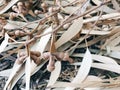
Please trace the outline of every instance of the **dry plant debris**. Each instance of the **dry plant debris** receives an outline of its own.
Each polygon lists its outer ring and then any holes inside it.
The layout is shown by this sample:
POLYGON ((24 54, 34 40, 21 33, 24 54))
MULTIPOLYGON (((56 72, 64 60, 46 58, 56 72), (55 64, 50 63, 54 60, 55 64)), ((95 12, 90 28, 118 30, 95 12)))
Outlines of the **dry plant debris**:
POLYGON ((0 90, 52 90, 50 89, 57 90, 119 90, 120 88, 120 41, 120 0, 0 0, 0 62, 0 90))

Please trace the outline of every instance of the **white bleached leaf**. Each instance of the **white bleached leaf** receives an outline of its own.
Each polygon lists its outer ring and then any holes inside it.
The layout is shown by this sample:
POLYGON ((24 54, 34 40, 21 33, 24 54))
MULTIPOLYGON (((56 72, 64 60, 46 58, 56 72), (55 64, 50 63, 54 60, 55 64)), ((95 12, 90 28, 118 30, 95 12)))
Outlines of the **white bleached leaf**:
MULTIPOLYGON (((40 41, 33 46, 32 46, 31 50, 38 51, 40 51, 42 54, 51 36, 51 34, 47 34, 49 35, 46 35, 42 37, 41 37, 40 41)), ((48 32, 52 31, 52 26, 48 28, 47 28, 43 34, 47 33, 48 32)))
MULTIPOLYGON (((98 61, 105 64, 113 64, 118 65, 116 61, 113 59, 109 57, 98 55, 92 54, 92 59, 96 61, 98 61)), ((72 56, 82 57, 85 55, 83 54, 75 54, 72 56)))
POLYGON ((50 77, 47 87, 49 87, 55 84, 55 83, 59 76, 61 69, 61 62, 59 61, 58 60, 55 64, 55 68, 53 72, 52 70, 50 77))
POLYGON ((98 17, 100 21, 101 20, 111 19, 114 18, 112 19, 116 18, 120 18, 119 15, 120 17, 120 13, 112 13, 103 15, 99 18, 99 16, 97 16, 83 20, 84 25, 86 23, 93 22, 97 20, 98 20, 98 17))
POLYGON ((0 48, 0 53, 3 52, 8 43, 9 37, 7 33, 5 33, 5 38, 3 42, 1 43, 0 48))
POLYGON ((4 27, 4 29, 11 30, 12 29, 16 29, 20 27, 20 26, 15 25, 10 23, 7 23, 4 27))
POLYGON ((12 86, 9 86, 12 80, 17 73, 21 67, 23 65, 15 63, 12 69, 12 71, 4 87, 4 90, 6 90, 8 87, 8 85, 10 90, 11 90, 10 87, 12 86))
POLYGON ((75 12, 75 11, 79 9, 79 7, 71 7, 73 6, 70 7, 62 8, 65 13, 71 14, 75 12))
POLYGON ((4 8, 0 10, 0 14, 2 14, 12 7, 13 5, 19 1, 20 0, 11 0, 8 4, 8 5, 4 7, 4 8))
POLYGON ((26 90, 30 90, 30 78, 31 74, 30 76, 31 72, 31 63, 30 56, 26 58, 25 71, 26 83, 26 90))
POLYGON ((11 73, 12 69, 6 69, 8 70, 4 70, 0 71, 0 76, 4 76, 9 77, 10 73, 11 73))
POLYGON ((75 20, 73 24, 69 27, 67 31, 63 33, 63 35, 57 40, 55 44, 56 48, 57 48, 64 44, 70 40, 76 35, 79 33, 82 27, 83 23, 81 22, 83 22, 83 18, 78 18, 80 19, 75 20), (66 37, 67 37, 67 38, 66 39, 66 37))
MULTIPOLYGON (((120 74, 120 65, 113 64, 112 66, 112 64, 108 64, 96 63, 92 63, 92 66, 90 67, 92 67, 105 70, 113 72, 120 74), (114 68, 113 69, 113 67, 114 67, 114 68)), ((79 63, 75 63, 71 65, 81 65, 80 61, 79 63)))
POLYGON ((113 5, 116 10, 119 10, 120 7, 116 0, 111 0, 111 1, 113 5))
POLYGON ((118 59, 120 59, 120 52, 118 51, 112 51, 114 52, 110 52, 109 55, 111 57, 118 59))
POLYGON ((105 70, 113 72, 120 74, 120 65, 114 65, 110 64, 112 65, 108 64, 104 64, 98 63, 93 63, 92 67, 93 67, 105 70), (113 67, 114 67, 114 68, 113 69, 113 67))
POLYGON ((93 30, 89 33, 89 30, 85 30, 83 29, 81 33, 83 34, 87 34, 87 33, 94 35, 106 35, 111 33, 111 31, 101 31, 93 30))
MULTIPOLYGON (((75 83, 78 84, 76 83, 80 84, 84 79, 85 81, 85 79, 87 76, 90 70, 92 63, 92 56, 88 48, 87 49, 87 50, 83 58, 81 66, 78 71, 77 75, 76 76, 71 83, 75 83)), ((65 88, 65 90, 73 90, 76 88, 74 87, 69 87, 65 88)))

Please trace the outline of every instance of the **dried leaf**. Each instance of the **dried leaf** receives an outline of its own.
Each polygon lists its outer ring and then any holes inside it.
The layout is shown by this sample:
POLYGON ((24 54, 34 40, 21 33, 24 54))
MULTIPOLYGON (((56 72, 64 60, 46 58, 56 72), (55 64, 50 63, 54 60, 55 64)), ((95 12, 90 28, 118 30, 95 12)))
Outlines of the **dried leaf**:
POLYGON ((5 38, 3 42, 1 43, 0 48, 0 53, 3 52, 8 43, 9 37, 9 36, 6 32, 5 34, 5 38))
MULTIPOLYGON (((33 23, 29 22, 29 23, 18 21, 16 21, 8 20, 8 23, 6 24, 13 26, 14 28, 12 29, 17 29, 25 26, 29 28, 32 28, 37 27, 38 23, 39 22, 33 23)), ((7 28, 7 25, 6 25, 3 27, 9 30, 11 28, 7 28)))
POLYGON ((11 88, 10 84, 11 86, 11 82, 19 70, 21 68, 22 64, 19 64, 15 63, 12 69, 12 71, 4 87, 4 90, 8 89, 11 90, 10 88, 11 88))
POLYGON ((113 0, 111 1, 113 5, 116 10, 119 10, 120 6, 119 8, 119 5, 116 0, 113 0))
MULTIPOLYGON (((114 52, 110 52, 108 55, 111 57, 118 59, 120 59, 120 52, 116 51, 112 51, 114 52)), ((119 48, 120 48, 120 47, 119 46, 119 48)))
POLYGON ((99 20, 112 19, 116 18, 116 17, 120 18, 119 15, 120 17, 120 13, 109 13, 111 14, 102 15, 100 18, 99 17, 100 16, 96 16, 88 19, 83 20, 83 23, 87 23, 96 21, 97 19, 98 21, 98 17, 99 18, 99 20))
POLYGON ((30 90, 30 82, 31 70, 31 61, 30 56, 26 58, 25 71, 26 83, 26 90, 30 90))
MULTIPOLYGON (((96 35, 106 35, 111 33, 111 31, 103 31, 91 30, 89 34, 96 35)), ((81 34, 82 32, 82 34, 86 34, 90 31, 88 30, 82 30, 81 34)))
MULTIPOLYGON (((87 76, 90 70, 92 63, 92 56, 88 48, 87 49, 87 50, 83 58, 83 59, 80 69, 79 68, 78 72, 76 76, 71 83, 75 83, 79 84, 83 82, 83 79, 84 81, 87 76)), ((74 87, 69 87, 65 88, 65 90, 73 90, 76 88, 74 87)))
MULTIPOLYGON (((38 42, 34 45, 31 48, 31 50, 34 50, 34 51, 40 51, 42 54, 44 50, 44 51, 47 44, 50 39, 51 36, 51 34, 46 35, 40 38, 40 41, 38 42), (42 47, 41 46, 42 46, 42 47), (41 47, 41 48, 40 47, 41 47)), ((52 31, 52 26, 49 27, 49 28, 46 29, 46 30, 43 32, 46 33, 52 31)))
POLYGON ((12 7, 13 5, 19 1, 20 0, 11 0, 6 7, 4 7, 1 11, 0 9, 0 14, 2 14, 12 7))
MULTIPOLYGON (((93 60, 101 62, 105 64, 113 64, 118 65, 116 61, 113 59, 109 57, 98 55, 92 54, 92 58, 93 60)), ((83 54, 75 54, 72 56, 83 57, 83 54)))
POLYGON ((8 70, 4 70, 0 71, 0 76, 4 76, 9 77, 9 76, 12 71, 12 69, 6 69, 8 70))
POLYGON ((74 13, 75 11, 79 9, 79 7, 65 7, 67 8, 62 8, 62 9, 65 13, 70 14, 74 13))
POLYGON ((120 65, 115 65, 103 64, 97 63, 93 63, 92 67, 93 65, 93 67, 101 69, 106 70, 120 74, 120 65), (114 67, 114 68, 113 69, 113 67, 114 67))
POLYGON ((74 35, 77 35, 80 31, 82 27, 83 23, 82 24, 83 19, 82 18, 78 18, 80 19, 74 21, 74 22, 68 29, 64 34, 63 32, 63 35, 57 40, 55 44, 56 48, 57 48, 64 44, 70 40, 74 37, 76 36, 74 35), (66 37, 67 37, 67 38, 66 39, 66 37))
POLYGON ((111 41, 108 45, 108 46, 112 47, 110 46, 114 47, 117 46, 120 42, 120 36, 118 36, 118 37, 111 41))
MULTIPOLYGON (((106 64, 98 63, 92 63, 92 66, 90 67, 92 67, 105 70, 113 72, 120 74, 120 65, 117 65, 113 64, 115 65, 110 64, 106 64), (113 67, 114 67, 114 68, 113 69, 113 67)), ((75 63, 72 65, 81 65, 81 63, 75 63)))
POLYGON ((54 85, 60 74, 61 68, 61 62, 59 61, 58 60, 55 64, 55 68, 53 72, 52 70, 50 77, 47 87, 49 87, 53 85, 54 85))

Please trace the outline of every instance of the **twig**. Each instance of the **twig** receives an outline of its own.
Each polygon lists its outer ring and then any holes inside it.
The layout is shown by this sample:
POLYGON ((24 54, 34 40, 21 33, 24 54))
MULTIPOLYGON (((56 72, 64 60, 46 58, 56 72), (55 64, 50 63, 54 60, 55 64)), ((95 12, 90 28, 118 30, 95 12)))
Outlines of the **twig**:
POLYGON ((99 16, 97 21, 95 22, 94 23, 91 27, 92 29, 90 29, 88 33, 79 41, 73 46, 68 50, 66 51, 70 52, 72 50, 73 50, 72 53, 74 50, 72 49, 75 49, 79 44, 80 43, 81 43, 84 39, 86 43, 86 47, 88 47, 86 37, 87 39, 87 37, 91 31, 92 31, 95 25, 96 25, 100 18, 102 14, 102 10, 99 16))
POLYGON ((57 31, 64 25, 74 20, 86 15, 95 10, 104 5, 108 3, 109 1, 103 3, 102 4, 91 9, 82 14, 78 16, 76 16, 72 18, 72 17, 68 20, 64 22, 58 26, 52 31, 44 34, 38 35, 34 37, 30 40, 26 42, 28 44, 34 41, 35 40, 40 38, 41 37, 49 34, 57 31))

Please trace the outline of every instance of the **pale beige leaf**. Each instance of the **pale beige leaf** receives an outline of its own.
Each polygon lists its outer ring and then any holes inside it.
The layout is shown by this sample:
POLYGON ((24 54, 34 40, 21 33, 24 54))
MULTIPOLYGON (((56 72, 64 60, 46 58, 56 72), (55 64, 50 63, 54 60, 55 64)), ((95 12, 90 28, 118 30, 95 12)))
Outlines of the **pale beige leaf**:
POLYGON ((5 0, 0 0, 0 6, 2 6, 5 2, 5 0))
POLYGON ((86 0, 85 3, 84 2, 80 10, 80 14, 83 14, 86 10, 87 8, 90 4, 90 0, 86 0))
MULTIPOLYGON (((116 51, 112 51, 114 52, 110 52, 108 55, 111 57, 118 59, 120 59, 120 52, 116 51)), ((119 48, 120 48, 120 47, 119 46, 119 48)))
POLYGON ((9 85, 16 74, 19 70, 21 68, 22 64, 19 64, 15 63, 12 69, 12 71, 4 87, 4 90, 6 90, 8 88, 8 89, 11 90, 9 85), (9 86, 9 87, 10 88, 7 87, 9 86))
POLYGON ((106 70, 120 74, 120 65, 115 65, 103 64, 97 63, 93 63, 92 67, 93 65, 93 67, 101 69, 106 70), (113 67, 114 67, 114 68, 113 69, 113 67))
POLYGON ((78 10, 80 7, 71 7, 73 6, 69 7, 63 8, 61 9, 66 13, 71 14, 78 10))
POLYGON ((4 70, 0 71, 0 76, 4 76, 9 77, 11 72, 12 72, 12 69, 6 69, 8 70, 4 70))
MULTIPOLYGON (((91 30, 89 34, 96 35, 106 35, 111 33, 111 31, 103 31, 91 30)), ((85 30, 83 29, 81 33, 83 34, 87 34, 89 31, 90 30, 85 30)))
POLYGON ((109 46, 112 47, 110 46, 114 47, 120 43, 120 36, 117 37, 108 44, 108 46, 109 46))
POLYGON ((116 0, 111 0, 112 3, 115 9, 118 10, 120 9, 120 7, 116 0))
POLYGON ((50 86, 54 85, 58 78, 60 74, 61 70, 61 62, 59 61, 58 60, 55 64, 55 68, 53 72, 52 70, 50 77, 47 87, 51 87, 50 86))
POLYGON ((80 19, 75 20, 71 26, 70 26, 66 32, 64 32, 62 36, 57 40, 55 44, 56 48, 57 48, 64 44, 70 40, 76 35, 79 33, 82 27, 83 23, 82 24, 83 19, 82 18, 78 18, 80 19))
MULTIPOLYGON (((14 29, 15 29, 26 26, 26 27, 31 28, 33 28, 37 26, 38 24, 38 22, 34 23, 29 22, 29 23, 18 21, 16 21, 8 20, 8 25, 14 26, 13 30, 14 29)), ((7 27, 5 24, 4 28, 8 28, 7 27)), ((8 29, 10 29, 9 27, 8 29)))
POLYGON ((20 0, 11 0, 6 7, 1 10, 0 9, 0 14, 2 14, 12 7, 13 5, 19 1, 20 0))
MULTIPOLYGON (((44 50, 49 40, 50 40, 51 34, 47 34, 49 35, 46 35, 42 37, 41 36, 40 42, 39 40, 36 44, 31 47, 31 50, 38 51, 40 51, 42 54, 44 50), (41 48, 40 49, 40 47, 41 47, 41 48)), ((48 28, 43 32, 46 33, 52 31, 52 26, 48 28)))
MULTIPOLYGON (((84 81, 87 76, 90 70, 92 63, 92 56, 88 48, 87 49, 82 61, 81 67, 80 67, 76 76, 71 83, 75 83, 79 84, 83 82, 83 79, 84 81)), ((65 90, 73 90, 76 88, 74 87, 69 87, 65 88, 65 90)))
MULTIPOLYGON (((120 74, 120 65, 116 65, 108 64, 96 63, 92 63, 92 67, 105 70, 113 72, 120 74), (113 69, 113 67, 114 67, 114 68, 113 69)), ((75 63, 72 65, 81 65, 81 63, 75 63)))
POLYGON ((120 13, 109 13, 111 14, 102 15, 100 18, 99 17, 100 16, 96 16, 88 19, 83 20, 83 23, 87 23, 96 21, 97 19, 98 21, 98 17, 99 18, 99 20, 112 19, 116 18, 116 17, 120 18, 119 15, 120 17, 120 13))
POLYGON ((111 51, 115 51, 120 52, 120 46, 115 46, 117 47, 110 47, 110 49, 111 51))
POLYGON ((3 52, 8 43, 9 37, 9 36, 6 32, 5 34, 5 38, 3 42, 1 43, 0 48, 0 53, 3 52))
POLYGON ((99 8, 98 9, 98 10, 108 13, 116 13, 117 11, 111 8, 106 5, 103 6, 99 8))
POLYGON ((31 70, 31 61, 30 56, 26 58, 25 71, 26 83, 26 90, 30 90, 30 82, 31 70))
MULTIPOLYGON (((111 64, 118 65, 116 61, 113 59, 109 57, 98 55, 92 54, 92 59, 96 61, 98 61, 105 64, 111 64)), ((83 57, 85 55, 83 54, 74 54, 73 56, 79 57, 83 57)))

